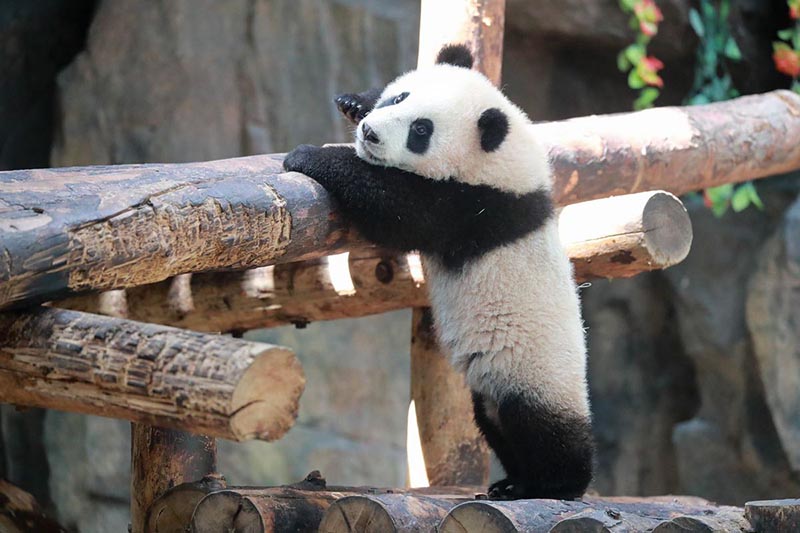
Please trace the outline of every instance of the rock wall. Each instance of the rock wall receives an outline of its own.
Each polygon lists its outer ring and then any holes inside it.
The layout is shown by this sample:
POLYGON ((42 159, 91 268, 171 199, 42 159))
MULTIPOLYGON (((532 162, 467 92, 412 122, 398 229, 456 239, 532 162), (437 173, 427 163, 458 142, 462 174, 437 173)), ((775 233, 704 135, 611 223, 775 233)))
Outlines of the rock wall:
MULTIPOLYGON (((599 281, 582 290, 590 353, 589 371, 599 453, 595 489, 604 494, 695 494, 729 503, 795 494, 800 486, 798 390, 798 233, 800 207, 786 208, 797 196, 797 177, 759 185, 768 209, 715 218, 697 202, 688 201, 696 238, 690 257, 679 267, 627 280, 599 281)), ((380 85, 415 64, 419 6, 415 0, 100 0, 89 30, 86 47, 58 77, 58 104, 51 158, 53 166, 202 160, 291 149, 296 144, 347 140, 350 131, 331 105, 333 93, 380 85)), ((294 481, 318 467, 332 484, 405 484, 405 420, 408 397, 409 312, 402 312, 364 319, 248 333, 250 337, 294 346, 309 377, 297 426, 277 444, 220 442, 220 468, 232 483, 273 484, 294 481)), ((536 121, 628 110, 634 97, 615 65, 615 55, 631 39, 616 0, 582 1, 508 0, 504 87, 536 121)), ((3 408, 0 472, 29 472, 19 481, 28 489, 38 481, 42 500, 52 499, 62 521, 81 532, 125 530, 129 492, 129 433, 127 423, 55 412, 22 414, 3 408)), ((781 0, 741 0, 734 5, 735 30, 747 57, 740 73, 743 91, 767 90, 784 81, 769 70, 769 37, 784 24, 781 0)), ((689 0, 658 0, 667 17, 653 51, 665 61, 666 90, 659 104, 679 104, 691 84, 695 41, 687 23, 689 0)))

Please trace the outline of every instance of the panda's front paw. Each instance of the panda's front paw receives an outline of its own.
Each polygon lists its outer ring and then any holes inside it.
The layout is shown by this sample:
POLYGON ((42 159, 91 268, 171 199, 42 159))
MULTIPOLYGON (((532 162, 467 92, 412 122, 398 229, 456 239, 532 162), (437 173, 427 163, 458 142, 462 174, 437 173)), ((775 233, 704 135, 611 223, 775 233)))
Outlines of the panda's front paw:
POLYGON ((335 102, 339 111, 353 123, 358 124, 369 112, 369 111, 359 95, 350 93, 340 95, 335 98, 335 102))
POLYGON ((286 155, 282 165, 286 171, 293 171, 307 174, 314 164, 315 158, 322 148, 312 145, 304 144, 297 147, 286 155))
POLYGON ((490 485, 487 492, 489 498, 495 500, 503 500, 514 499, 513 495, 515 490, 515 487, 513 483, 509 478, 505 478, 490 485))

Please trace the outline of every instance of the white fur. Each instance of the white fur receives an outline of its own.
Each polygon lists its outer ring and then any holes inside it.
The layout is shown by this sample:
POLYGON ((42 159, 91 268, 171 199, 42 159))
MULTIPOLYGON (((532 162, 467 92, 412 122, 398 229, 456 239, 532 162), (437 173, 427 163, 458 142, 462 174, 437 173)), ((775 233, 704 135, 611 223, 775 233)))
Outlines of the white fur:
MULTIPOLYGON (((507 392, 516 392, 553 408, 588 417, 589 411, 586 382, 586 350, 578 297, 570 264, 558 239, 557 218, 553 217, 540 229, 522 239, 496 249, 466 264, 462 271, 446 270, 435 257, 423 257, 437 332, 442 346, 450 350, 454 366, 465 372, 469 387, 496 402, 507 392), (470 354, 483 353, 470 366, 470 354)), ((382 140, 377 146, 363 141, 361 128, 357 129, 357 154, 369 162, 405 169, 432 179, 452 178, 471 184, 484 184, 520 194, 552 186, 547 156, 532 134, 527 116, 503 96, 484 76, 474 71, 443 64, 407 73, 386 87, 379 103, 406 91, 410 95, 400 104, 377 108, 363 120, 382 140), (509 118, 509 133, 496 151, 487 153, 481 149, 478 121, 483 111, 497 107, 509 118), (435 125, 428 151, 420 156, 405 148, 411 122, 426 117, 435 125)))

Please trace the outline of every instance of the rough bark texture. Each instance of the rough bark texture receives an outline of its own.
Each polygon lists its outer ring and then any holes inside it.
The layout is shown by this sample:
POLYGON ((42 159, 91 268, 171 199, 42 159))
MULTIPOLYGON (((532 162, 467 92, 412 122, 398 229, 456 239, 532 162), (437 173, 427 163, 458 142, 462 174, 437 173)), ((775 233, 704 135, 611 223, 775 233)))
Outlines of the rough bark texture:
POLYGON ((131 533, 162 533, 147 526, 160 518, 150 511, 160 512, 162 508, 152 508, 154 502, 169 489, 182 483, 200 480, 216 471, 216 443, 213 437, 191 435, 181 431, 148 426, 141 424, 132 424, 131 453, 131 533))
POLYGON ((297 413, 297 402, 305 384, 302 369, 289 349, 258 343, 71 311, 41 308, 29 312, 0 314, 0 401, 118 418, 238 440, 256 437, 267 440, 279 438, 292 426, 297 413))
POLYGON ((800 500, 796 499, 786 499, 782 500, 769 500, 748 502, 745 506, 745 515, 752 525, 753 529, 758 532, 765 532, 786 533, 795 532, 800 530, 800 500))
POLYGON ((30 532, 45 533, 65 533, 68 531, 45 515, 36 499, 30 494, 0 478, 0 532, 7 533, 26 533, 30 532))
MULTIPOLYGON (((362 243, 336 215, 327 196, 318 185, 295 174, 280 174, 280 156, 258 156, 248 158, 182 165, 131 166, 0 172, 0 239, 4 244, 0 267, 0 307, 51 299, 81 290, 122 288, 156 282, 181 273, 241 268, 319 257, 362 243)), ((785 90, 716 104, 686 108, 661 108, 638 113, 586 118, 533 126, 551 149, 556 182, 556 200, 561 205, 619 194, 662 188, 676 194, 724 183, 736 182, 800 168, 800 146, 794 141, 800 134, 800 96, 785 90)))
POLYGON ((685 498, 657 497, 653 498, 588 498, 583 501, 536 500, 521 500, 509 502, 477 501, 464 503, 454 508, 442 522, 437 530, 442 533, 465 533, 476 531, 487 533, 510 533, 540 531, 547 531, 563 533, 594 532, 637 532, 644 531, 677 532, 748 531, 748 525, 741 508, 716 506, 697 498, 685 498))
POLYGON ((191 481, 182 483, 169 488, 154 500, 149 507, 145 524, 145 530, 149 533, 184 533, 188 530, 192 516, 197 505, 205 496, 212 492, 220 491, 226 489, 226 480, 219 474, 210 474, 197 481, 191 481))
POLYGON ((333 253, 346 239, 348 231, 320 186, 296 174, 282 174, 280 156, 256 156, 247 158, 181 165, 138 165, 21 171, 0 173, 0 241, 4 242, 0 267, 0 308, 24 301, 41 301, 80 290, 130 287, 159 281, 181 273, 254 267, 274 263, 283 258, 301 259, 333 253))
MULTIPOLYGON (((373 248, 350 253, 348 262, 353 291, 343 291, 334 287, 328 262, 324 259, 265 267, 243 272, 205 273, 181 276, 159 283, 118 291, 72 297, 55 304, 61 307, 198 330, 228 332, 292 324, 301 326, 314 321, 357 317, 411 307, 427 305, 427 296, 418 259, 373 248)), ((668 192, 647 192, 572 205, 562 209, 559 225, 563 244, 572 260, 578 282, 600 277, 611 278, 632 276, 640 272, 666 268, 680 262, 688 253, 692 238, 691 224, 682 203, 668 192)))

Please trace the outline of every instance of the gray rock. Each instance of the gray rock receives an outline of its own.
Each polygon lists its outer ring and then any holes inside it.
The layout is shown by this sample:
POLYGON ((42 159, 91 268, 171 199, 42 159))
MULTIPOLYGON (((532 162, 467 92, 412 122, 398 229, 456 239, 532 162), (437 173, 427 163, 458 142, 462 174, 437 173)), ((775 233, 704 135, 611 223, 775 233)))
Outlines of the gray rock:
POLYGON ((783 448, 794 472, 800 471, 800 229, 800 200, 786 212, 784 222, 767 242, 758 255, 758 267, 749 284, 747 303, 747 324, 750 331, 767 402, 783 448))

